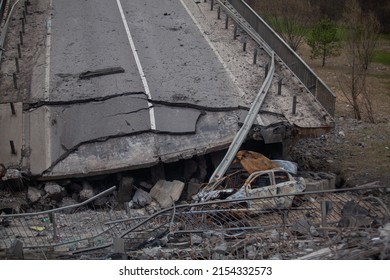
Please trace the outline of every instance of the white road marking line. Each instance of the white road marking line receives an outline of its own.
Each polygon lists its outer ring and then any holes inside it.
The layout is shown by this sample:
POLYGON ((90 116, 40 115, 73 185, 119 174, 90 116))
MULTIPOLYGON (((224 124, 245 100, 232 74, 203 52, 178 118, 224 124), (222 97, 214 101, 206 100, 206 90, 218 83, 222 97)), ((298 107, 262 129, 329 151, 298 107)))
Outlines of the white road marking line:
MULTIPOLYGON (((150 100, 152 99, 149 87, 139 58, 137 53, 137 49, 136 48, 132 37, 130 31, 120 0, 117 0, 117 3, 126 32, 132 51, 138 70, 147 96, 150 100)), ((154 110, 153 105, 149 102, 148 102, 150 121, 151 129, 154 130, 156 129, 156 124, 154 110)))

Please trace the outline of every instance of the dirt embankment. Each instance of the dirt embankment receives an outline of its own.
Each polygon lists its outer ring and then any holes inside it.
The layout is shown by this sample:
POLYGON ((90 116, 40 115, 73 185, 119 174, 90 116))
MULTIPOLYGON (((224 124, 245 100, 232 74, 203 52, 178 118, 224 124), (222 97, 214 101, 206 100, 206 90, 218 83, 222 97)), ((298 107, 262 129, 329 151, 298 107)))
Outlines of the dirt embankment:
MULTIPOLYGON (((310 49, 305 44, 299 51, 300 56, 304 59, 335 93, 337 97, 336 104, 335 129, 330 133, 314 139, 305 139, 298 142, 291 152, 291 157, 300 164, 301 169, 310 170, 327 170, 339 174, 343 181, 341 183, 347 186, 355 186, 377 181, 380 186, 390 187, 390 66, 374 62, 370 66, 367 81, 372 94, 375 123, 367 122, 365 117, 361 122, 354 119, 352 108, 341 89, 346 86, 348 76, 350 71, 345 49, 339 57, 329 58, 326 63, 325 67, 321 67, 321 60, 310 60, 310 49)), ((382 39, 377 45, 377 51, 390 51, 390 45, 388 40, 382 39)))

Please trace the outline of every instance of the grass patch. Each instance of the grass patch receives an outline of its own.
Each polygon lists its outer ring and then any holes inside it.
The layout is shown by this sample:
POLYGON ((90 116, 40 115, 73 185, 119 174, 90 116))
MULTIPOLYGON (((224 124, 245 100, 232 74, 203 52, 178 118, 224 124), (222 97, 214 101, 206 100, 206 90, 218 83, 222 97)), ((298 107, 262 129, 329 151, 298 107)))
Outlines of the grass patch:
POLYGON ((390 65, 390 52, 382 51, 377 51, 376 53, 375 51, 373 58, 373 62, 380 63, 386 65, 390 65))

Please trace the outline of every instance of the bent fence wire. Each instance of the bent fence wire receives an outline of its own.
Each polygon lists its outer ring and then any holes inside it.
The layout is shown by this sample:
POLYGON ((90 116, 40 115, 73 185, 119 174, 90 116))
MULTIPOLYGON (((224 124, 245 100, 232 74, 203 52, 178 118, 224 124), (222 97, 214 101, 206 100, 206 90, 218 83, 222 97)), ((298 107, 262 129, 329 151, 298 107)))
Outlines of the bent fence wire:
POLYGON ((161 250, 157 257, 185 259, 201 259, 220 258, 222 255, 214 255, 222 250, 218 247, 221 242, 226 245, 222 253, 225 258, 238 259, 269 259, 276 255, 280 258, 297 258, 313 250, 327 246, 336 246, 341 241, 345 242, 349 237, 357 235, 366 237, 377 233, 377 228, 389 221, 390 215, 388 210, 378 197, 366 195, 367 190, 350 189, 346 191, 315 192, 245 200, 236 200, 232 202, 221 201, 180 206, 165 210, 147 220, 141 222, 121 235, 127 240, 125 251, 142 254, 137 257, 145 257, 141 252, 144 248, 160 246, 161 250), (293 206, 289 208, 276 208, 283 199, 293 199, 293 206))
POLYGON ((146 213, 133 209, 129 211, 112 209, 108 204, 96 203, 113 194, 114 187, 83 203, 43 212, 0 216, 9 222, 9 226, 0 228, 0 249, 9 248, 15 239, 22 241, 24 248, 43 248, 64 247, 66 252, 82 249, 90 250, 112 245, 115 238, 122 238, 125 242, 125 252, 130 255, 136 255, 140 258, 146 258, 142 253, 146 248, 160 248, 160 253, 154 258, 201 259, 218 258, 223 255, 233 259, 267 259, 276 256, 283 258, 297 258, 313 250, 327 246, 336 246, 343 240, 354 235, 369 237, 376 234, 377 228, 389 222, 390 212, 378 197, 371 195, 379 192, 372 189, 352 189, 302 193, 269 197, 179 205, 168 209, 164 209, 148 217, 140 217, 139 213, 146 213), (293 199, 293 206, 288 208, 277 208, 286 199, 293 199), (223 250, 217 248, 221 243, 225 244, 223 250))
POLYGON ((36 248, 53 247, 66 245, 67 250, 75 250, 81 248, 87 248, 101 245, 108 244, 112 241, 112 237, 118 234, 117 230, 121 230, 121 225, 106 225, 107 221, 125 218, 127 218, 125 210, 114 210, 109 203, 104 203, 105 199, 112 196, 116 187, 112 187, 84 202, 77 204, 41 212, 6 215, 1 215, 0 217, 9 226, 0 226, 0 249, 9 248, 14 240, 22 240, 24 248, 36 248))

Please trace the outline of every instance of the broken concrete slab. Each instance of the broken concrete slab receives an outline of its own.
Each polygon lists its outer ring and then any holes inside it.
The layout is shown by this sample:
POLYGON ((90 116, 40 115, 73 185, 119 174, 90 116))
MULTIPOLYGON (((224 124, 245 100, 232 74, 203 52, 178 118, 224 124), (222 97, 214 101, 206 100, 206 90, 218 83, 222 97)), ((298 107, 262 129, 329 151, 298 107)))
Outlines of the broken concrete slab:
POLYGON ((27 200, 31 203, 35 203, 39 201, 44 194, 45 193, 41 190, 40 190, 37 188, 31 186, 28 188, 27 195, 27 200))
POLYGON ((305 178, 306 186, 306 191, 313 191, 328 190, 335 189, 335 176, 334 179, 316 179, 318 180, 311 178, 305 178))
POLYGON ((63 159, 59 161, 42 175, 43 178, 49 177, 52 178, 62 178, 71 176, 75 177, 89 175, 104 174, 152 166, 156 164, 158 160, 155 144, 155 136, 151 133, 146 133, 141 135, 113 138, 101 142, 87 143, 79 146, 78 149, 71 152, 63 159))
POLYGON ((156 130, 160 132, 179 133, 195 133, 196 129, 196 125, 201 112, 195 109, 182 107, 170 107, 166 106, 156 105, 155 104, 154 109, 156 124, 156 130))
POLYGON ((61 186, 53 182, 48 182, 47 184, 46 182, 44 189, 45 193, 45 197, 58 201, 61 201, 65 194, 65 189, 61 186))
POLYGON ((106 137, 110 137, 135 133, 142 131, 146 131, 150 130, 150 126, 148 104, 146 100, 137 96, 132 96, 121 96, 109 99, 103 102, 91 102, 80 104, 75 104, 71 106, 57 106, 52 109, 55 120, 55 127, 60 137, 60 144, 68 150, 82 143, 93 141, 106 137))
POLYGON ((163 180, 159 180, 154 186, 151 190, 150 193, 151 197, 157 201, 160 204, 161 208, 167 208, 172 206, 174 202, 178 201, 184 188, 184 183, 180 181, 175 180, 171 182, 163 180))

